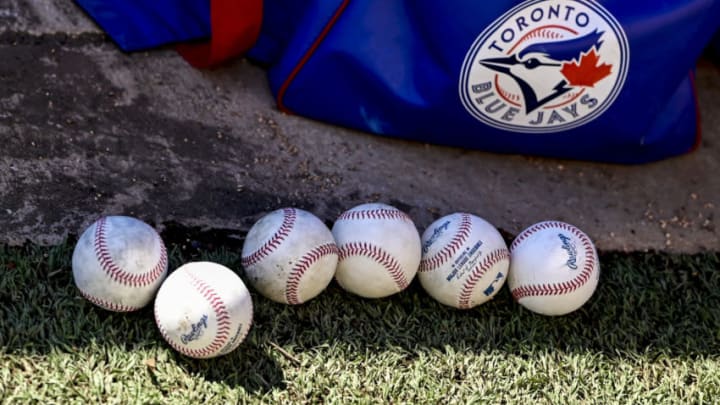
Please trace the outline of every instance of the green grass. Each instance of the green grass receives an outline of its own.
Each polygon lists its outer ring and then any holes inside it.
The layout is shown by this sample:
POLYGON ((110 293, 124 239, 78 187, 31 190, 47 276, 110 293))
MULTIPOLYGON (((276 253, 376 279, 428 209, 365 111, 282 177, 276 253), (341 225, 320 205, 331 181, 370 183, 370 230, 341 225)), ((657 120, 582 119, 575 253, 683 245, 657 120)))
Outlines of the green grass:
MULTIPOLYGON (((661 254, 603 254, 600 286, 590 302, 573 314, 555 319, 532 314, 513 302, 506 286, 493 301, 470 311, 459 311, 437 304, 414 282, 408 290, 385 300, 368 300, 349 295, 333 283, 321 296, 302 306, 290 307, 270 302, 253 291, 256 318, 250 334, 240 348, 225 357, 203 361, 182 357, 165 344, 155 326, 150 307, 133 314, 109 313, 93 306, 77 295, 70 268, 71 244, 54 247, 0 248, 0 403, 82 404, 95 403, 156 403, 160 404, 213 403, 599 403, 718 403, 720 396, 720 260, 717 254, 672 256, 661 254)), ((239 253, 218 247, 211 251, 189 251, 171 244, 171 269, 188 260, 213 260, 239 271, 239 253)))

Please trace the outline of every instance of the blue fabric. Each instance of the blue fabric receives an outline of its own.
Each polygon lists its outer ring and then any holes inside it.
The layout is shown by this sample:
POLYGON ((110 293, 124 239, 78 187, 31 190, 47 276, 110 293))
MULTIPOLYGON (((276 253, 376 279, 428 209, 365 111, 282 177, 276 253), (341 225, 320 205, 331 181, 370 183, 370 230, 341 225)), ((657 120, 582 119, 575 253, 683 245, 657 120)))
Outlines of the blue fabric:
POLYGON ((263 4, 263 12, 262 31, 255 46, 248 52, 247 56, 256 62, 266 65, 274 65, 280 60, 297 32, 304 29, 303 25, 307 23, 307 11, 315 0, 265 0, 263 4), (305 15, 305 19, 298 18, 305 15))
POLYGON ((206 39, 210 37, 210 9, 209 0, 154 0, 150 1, 136 0, 120 0, 116 1, 102 0, 75 0, 79 5, 113 40, 123 51, 137 51, 174 43, 206 39))
POLYGON ((708 52, 713 61, 720 66, 720 30, 715 35, 708 47, 708 52))
MULTIPOLYGON (((422 0, 264 0, 262 34, 247 56, 267 67, 270 86, 282 108, 305 117, 390 137, 506 153, 517 153, 599 161, 635 163, 657 160, 684 153, 696 146, 698 128, 695 89, 691 73, 703 49, 720 50, 720 39, 710 40, 720 27, 720 0, 526 0, 503 0, 482 2, 422 0)), ((209 0, 142 1, 75 0, 126 52, 172 43, 210 37, 209 0)))
MULTIPOLYGON (((654 1, 601 1, 604 9, 617 20, 627 36, 627 75, 614 100, 602 114, 578 127, 544 133, 510 130, 487 124, 469 113, 458 94, 459 80, 466 55, 481 32, 492 27, 512 7, 544 7, 561 2, 519 1, 473 2, 424 0, 404 1, 369 0, 349 3, 336 23, 289 84, 287 79, 307 53, 309 45, 324 26, 316 20, 324 20, 342 4, 341 0, 318 0, 309 6, 307 20, 296 34, 281 61, 270 69, 271 89, 283 97, 282 104, 291 112, 319 120, 388 136, 439 144, 501 152, 531 154, 574 159, 634 163, 656 160, 688 152, 696 144, 697 118, 694 85, 689 74, 720 21, 720 1, 694 0, 654 1)), ((570 63, 553 38, 550 32, 545 55, 560 54, 554 64, 570 63)), ((513 56, 517 62, 539 47, 536 43, 513 56)), ((571 45, 583 50, 594 38, 584 38, 571 45)), ((609 46, 607 33, 595 46, 601 51, 609 46)), ((496 75, 512 85, 507 68, 496 75)), ((529 96, 531 87, 517 89, 518 97, 529 96)), ((564 5, 598 4, 590 1, 566 1, 564 5)), ((531 19, 528 11, 525 20, 511 21, 517 26, 531 19)), ((554 109, 562 118, 570 118, 562 109, 554 109)), ((551 110, 546 110, 544 118, 549 121, 551 110)), ((562 21, 562 15, 546 24, 562 21)), ((575 104, 582 108, 581 97, 575 104)))

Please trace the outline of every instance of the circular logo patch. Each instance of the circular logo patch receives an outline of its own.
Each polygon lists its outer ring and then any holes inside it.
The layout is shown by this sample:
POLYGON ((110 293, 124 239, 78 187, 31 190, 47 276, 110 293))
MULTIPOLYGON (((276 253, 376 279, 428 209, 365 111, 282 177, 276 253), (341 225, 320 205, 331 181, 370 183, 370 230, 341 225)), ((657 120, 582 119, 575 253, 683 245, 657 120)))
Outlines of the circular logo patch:
POLYGON ((592 0, 533 0, 524 2, 504 14, 480 34, 465 57, 460 79, 460 96, 467 111, 480 121, 497 128, 518 132, 543 133, 567 130, 586 124, 601 115, 614 101, 623 87, 629 64, 629 50, 627 38, 620 24, 607 10, 592 0))

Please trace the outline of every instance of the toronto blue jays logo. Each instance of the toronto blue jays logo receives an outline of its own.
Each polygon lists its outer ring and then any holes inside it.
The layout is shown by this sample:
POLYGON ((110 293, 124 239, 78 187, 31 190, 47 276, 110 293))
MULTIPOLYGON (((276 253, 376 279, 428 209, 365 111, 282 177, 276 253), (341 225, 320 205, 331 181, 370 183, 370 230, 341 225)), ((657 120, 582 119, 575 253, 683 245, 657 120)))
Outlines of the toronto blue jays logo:
POLYGON ((593 0, 533 0, 523 2, 503 15, 480 34, 466 55, 460 78, 460 96, 467 111, 482 122, 497 128, 511 131, 540 133, 562 131, 578 127, 596 118, 610 107, 622 89, 627 73, 629 58, 628 42, 622 27, 610 13, 593 0))

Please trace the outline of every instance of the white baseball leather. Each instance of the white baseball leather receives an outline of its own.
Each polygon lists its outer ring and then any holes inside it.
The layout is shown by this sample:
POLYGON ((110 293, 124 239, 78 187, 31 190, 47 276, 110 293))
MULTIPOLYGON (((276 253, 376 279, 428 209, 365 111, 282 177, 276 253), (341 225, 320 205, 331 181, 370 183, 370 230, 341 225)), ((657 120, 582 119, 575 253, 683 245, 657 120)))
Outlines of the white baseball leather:
POLYGON ((167 253, 163 242, 155 230, 145 223, 135 218, 123 216, 107 216, 99 219, 83 232, 74 249, 72 259, 72 266, 74 282, 82 295, 94 304, 111 311, 126 312, 138 310, 150 302, 167 274, 167 253))
POLYGON ((357 206, 341 214, 333 225, 332 232, 340 252, 336 278, 340 286, 349 292, 367 298, 383 298, 406 289, 417 273, 421 257, 420 237, 416 227, 408 215, 394 207, 379 203, 370 203, 357 206))
POLYGON ((588 301, 596 289, 600 274, 600 266, 596 249, 590 238, 583 232, 574 226, 560 221, 544 221, 529 227, 519 234, 510 246, 511 260, 508 285, 515 300, 531 311, 546 315, 563 315, 577 310, 588 301))

